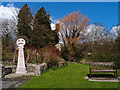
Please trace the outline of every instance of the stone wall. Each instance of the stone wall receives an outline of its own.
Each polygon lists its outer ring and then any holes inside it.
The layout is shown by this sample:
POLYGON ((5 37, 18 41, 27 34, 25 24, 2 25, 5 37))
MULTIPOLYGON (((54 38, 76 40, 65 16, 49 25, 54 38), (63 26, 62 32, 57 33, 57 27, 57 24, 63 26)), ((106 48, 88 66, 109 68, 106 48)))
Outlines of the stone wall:
MULTIPOLYGON (((40 64, 36 65, 38 64, 28 64, 26 65, 26 69, 29 74, 29 72, 32 73, 30 72, 34 73, 35 76, 37 76, 41 75, 41 73, 46 71, 47 69, 47 64, 45 63, 40 64)), ((9 74, 10 73, 15 73, 16 71, 16 69, 17 65, 10 65, 8 66, 3 66, 3 71, 4 69, 3 73, 7 73, 5 75, 9 74), (9 69, 9 70, 8 71, 8 69, 9 69), (12 71, 9 71, 10 70, 12 71), (8 74, 8 72, 9 72, 9 73, 8 74)), ((62 60, 60 61, 59 62, 59 67, 63 67, 68 65, 66 61, 62 60)))
POLYGON ((4 68, 12 68, 12 73, 15 73, 16 69, 16 65, 11 65, 7 66, 4 66, 4 68))
MULTIPOLYGON (((37 76, 41 75, 41 73, 46 71, 47 69, 47 64, 45 63, 43 63, 38 65, 34 64, 27 64, 26 67, 27 72, 30 73, 28 72, 33 72, 35 76, 37 76)), ((4 73, 8 72, 6 69, 9 68, 11 68, 12 72, 11 70, 11 73, 15 73, 16 71, 16 67, 18 66, 14 65, 10 65, 8 66, 4 66, 3 69, 5 69, 3 72, 4 73)))
POLYGON ((62 60, 59 62, 59 67, 63 67, 68 65, 66 61, 62 60))

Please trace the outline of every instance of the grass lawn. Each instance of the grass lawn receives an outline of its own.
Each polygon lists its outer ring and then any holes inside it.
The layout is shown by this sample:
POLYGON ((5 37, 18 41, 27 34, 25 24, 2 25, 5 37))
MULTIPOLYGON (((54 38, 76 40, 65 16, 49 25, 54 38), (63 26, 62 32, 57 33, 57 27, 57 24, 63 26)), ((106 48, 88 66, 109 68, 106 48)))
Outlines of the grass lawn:
MULTIPOLYGON (((37 76, 33 77, 21 86, 20 88, 118 88, 118 87, 120 84, 120 83, 114 82, 97 82, 85 80, 84 77, 85 76, 89 73, 89 66, 87 65, 81 64, 69 63, 68 66, 61 68, 56 69, 58 70, 50 70, 46 72, 42 73, 42 75, 41 76, 37 76)), ((119 74, 120 76, 120 73, 119 74)))

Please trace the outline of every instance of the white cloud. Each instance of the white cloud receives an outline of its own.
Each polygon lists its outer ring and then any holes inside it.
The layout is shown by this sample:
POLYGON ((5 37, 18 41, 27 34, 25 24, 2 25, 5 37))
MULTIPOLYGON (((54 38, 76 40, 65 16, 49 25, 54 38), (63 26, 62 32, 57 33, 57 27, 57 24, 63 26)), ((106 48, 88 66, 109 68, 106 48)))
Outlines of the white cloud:
MULTIPOLYGON (((99 26, 92 24, 90 24, 90 25, 86 27, 83 31, 80 32, 80 37, 79 37, 81 41, 89 41, 98 40, 102 40, 106 38, 107 38, 107 37, 104 32, 105 27, 99 26)), ((64 32, 65 34, 64 29, 64 27, 63 27, 60 32, 64 35, 62 36, 65 37, 64 32)), ((59 34, 59 38, 61 42, 63 42, 62 39, 62 37, 60 33, 59 34)))
POLYGON ((120 31, 120 26, 114 26, 110 32, 112 34, 117 37, 118 35, 118 31, 120 31))
POLYGON ((81 33, 80 31, 81 36, 80 34, 80 39, 81 37, 83 41, 88 41, 101 40, 105 38, 104 29, 104 27, 95 25, 93 24, 91 24, 85 28, 81 33))
POLYGON ((54 30, 56 29, 56 27, 54 23, 49 24, 51 25, 51 29, 54 30))
POLYGON ((14 3, 9 3, 8 5, 7 3, 7 7, 14 7, 14 3))
POLYGON ((55 30, 56 28, 56 24, 59 23, 59 20, 55 19, 51 16, 50 18, 51 22, 51 24, 50 25, 52 30, 55 30))
POLYGON ((8 4, 6 7, 2 5, 0 7, 0 20, 4 20, 5 19, 9 20, 15 18, 13 19, 18 19, 16 17, 18 13, 19 9, 20 8, 16 8, 12 5, 14 4, 8 4), (8 8, 8 6, 9 6, 9 7, 8 8))
MULTIPOLYGON (((0 23, 2 23, 2 21, 7 20, 9 21, 15 19, 16 20, 16 24, 14 25, 16 29, 17 25, 16 27, 17 23, 17 17, 16 17, 20 9, 13 6, 15 5, 12 3, 8 3, 10 4, 6 4, 8 5, 6 6, 1 5, 0 8, 0 23)), ((92 24, 88 26, 86 31, 85 32, 85 36, 89 36, 88 35, 92 37, 89 39, 92 39, 94 35, 95 30, 97 30, 101 33, 103 29, 103 27, 94 25, 95 24, 92 24)), ((120 26, 116 26, 112 28, 110 32, 111 35, 115 37, 119 36, 118 35, 118 32, 116 31, 120 30, 120 26)), ((50 25, 52 30, 55 30, 56 28, 55 24, 58 23, 59 23, 59 21, 54 19, 52 18, 54 17, 50 17, 50 18, 52 22, 50 25)), ((61 42, 62 42, 61 38, 60 41, 61 42)))
MULTIPOLYGON (((6 31, 4 30, 5 28, 6 27, 8 30, 12 35, 13 37, 14 31, 18 30, 17 29, 17 16, 20 9, 15 7, 14 6, 13 2, 12 4, 10 3, 8 4, 6 5, 8 6, 5 6, 1 5, 0 8, 0 27, 1 25, 0 32, 2 32, 6 31), (3 24, 6 23, 7 23, 7 25, 4 27, 3 24)), ((1 34, 2 34, 3 33, 1 33, 1 34)))

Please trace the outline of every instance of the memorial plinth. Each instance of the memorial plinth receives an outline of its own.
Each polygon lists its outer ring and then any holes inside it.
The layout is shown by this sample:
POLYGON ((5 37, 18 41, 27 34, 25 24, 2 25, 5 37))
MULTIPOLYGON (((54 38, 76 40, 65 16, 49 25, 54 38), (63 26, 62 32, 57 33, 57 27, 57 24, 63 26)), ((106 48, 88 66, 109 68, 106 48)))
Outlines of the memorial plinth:
POLYGON ((17 64, 16 73, 17 74, 27 73, 25 65, 24 53, 24 49, 25 41, 23 38, 21 38, 17 40, 18 50, 19 48, 18 56, 18 60, 17 64))

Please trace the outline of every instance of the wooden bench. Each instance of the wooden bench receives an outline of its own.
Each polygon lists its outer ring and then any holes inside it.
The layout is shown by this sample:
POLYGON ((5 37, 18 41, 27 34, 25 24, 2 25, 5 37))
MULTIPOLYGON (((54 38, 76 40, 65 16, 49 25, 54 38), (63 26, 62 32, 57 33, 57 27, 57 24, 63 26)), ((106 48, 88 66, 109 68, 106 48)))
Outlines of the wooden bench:
POLYGON ((90 77, 91 79, 91 73, 114 73, 114 75, 117 79, 118 76, 117 75, 117 68, 115 66, 114 62, 92 62, 90 63, 89 64, 90 77))

